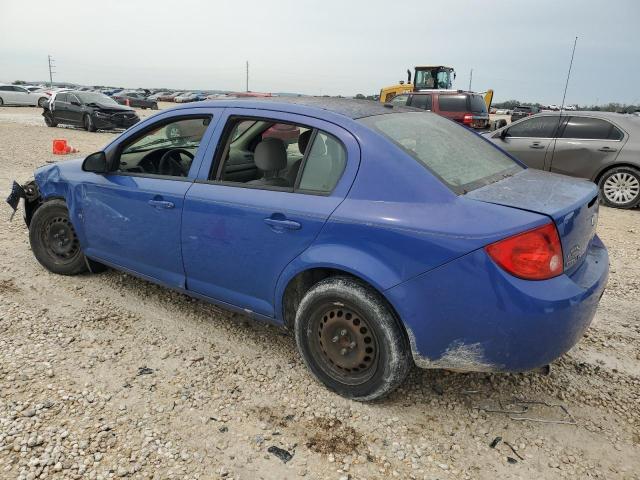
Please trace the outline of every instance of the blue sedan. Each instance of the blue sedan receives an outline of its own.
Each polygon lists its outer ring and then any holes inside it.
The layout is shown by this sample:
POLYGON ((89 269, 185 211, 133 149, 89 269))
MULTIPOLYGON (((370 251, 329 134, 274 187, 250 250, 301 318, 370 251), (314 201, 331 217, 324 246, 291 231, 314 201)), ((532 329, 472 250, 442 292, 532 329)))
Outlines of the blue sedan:
POLYGON ((292 330, 304 362, 318 380, 343 396, 362 401, 383 397, 403 382, 411 366, 469 371, 518 372, 546 366, 578 342, 591 322, 608 278, 608 253, 597 235, 598 193, 592 182, 531 170, 470 130, 429 112, 342 99, 296 98, 202 102, 161 112, 132 127, 100 151, 83 158, 38 168, 34 180, 21 186, 16 183, 9 201, 14 207, 23 197, 32 251, 42 266, 55 273, 69 275, 111 267, 292 330), (286 142, 272 132, 294 127, 298 138, 286 142))

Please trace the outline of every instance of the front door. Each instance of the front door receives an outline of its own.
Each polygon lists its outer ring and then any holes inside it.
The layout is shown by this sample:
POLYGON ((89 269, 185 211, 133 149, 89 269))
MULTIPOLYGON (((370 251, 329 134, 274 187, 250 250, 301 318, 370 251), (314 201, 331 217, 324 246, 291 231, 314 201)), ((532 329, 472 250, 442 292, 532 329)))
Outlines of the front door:
POLYGON ((83 108, 80 101, 76 95, 72 93, 68 94, 67 112, 67 120, 75 124, 82 124, 84 119, 83 118, 84 113, 83 108))
POLYGON ((507 127, 506 135, 500 139, 500 133, 495 134, 494 137, 496 144, 524 163, 529 167, 544 170, 548 170, 550 161, 549 147, 551 146, 554 135, 558 128, 559 116, 536 116, 514 123, 513 126, 507 127))
POLYGON ((623 131, 605 119, 579 116, 571 116, 556 142, 551 163, 551 171, 567 175, 592 179, 605 166, 614 162, 627 139, 623 131))
POLYGON ((110 145, 106 151, 109 158, 114 158, 115 170, 108 174, 96 174, 92 181, 83 183, 79 194, 86 245, 85 252, 88 257, 106 262, 156 280, 173 287, 184 288, 185 282, 180 242, 181 221, 185 194, 191 185, 199 166, 201 155, 199 147, 206 135, 212 116, 199 111, 173 112, 159 116, 158 120, 142 124, 120 142, 110 145), (171 137, 168 133, 177 129, 182 133, 171 137))
POLYGON ((226 109, 226 123, 219 140, 213 168, 205 167, 186 196, 183 219, 183 251, 188 289, 193 291, 261 315, 274 316, 274 296, 276 283, 283 269, 313 242, 328 218, 343 199, 352 181, 359 162, 360 153, 356 142, 350 134, 339 127, 311 118, 279 112, 244 109, 226 109))

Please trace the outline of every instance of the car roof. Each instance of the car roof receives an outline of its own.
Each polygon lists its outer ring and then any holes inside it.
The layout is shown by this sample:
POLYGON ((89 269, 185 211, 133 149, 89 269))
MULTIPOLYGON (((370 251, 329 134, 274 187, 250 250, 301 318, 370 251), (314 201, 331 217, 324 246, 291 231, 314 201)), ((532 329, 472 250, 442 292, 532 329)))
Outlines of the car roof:
MULTIPOLYGON (((395 106, 386 106, 378 101, 349 99, 343 98, 302 96, 300 97, 254 97, 234 99, 222 99, 199 102, 197 106, 236 107, 278 110, 315 116, 325 112, 329 112, 355 120, 356 119, 378 115, 403 112, 425 112, 423 110, 411 107, 395 106)), ((193 106, 184 105, 175 108, 193 108, 193 106)))

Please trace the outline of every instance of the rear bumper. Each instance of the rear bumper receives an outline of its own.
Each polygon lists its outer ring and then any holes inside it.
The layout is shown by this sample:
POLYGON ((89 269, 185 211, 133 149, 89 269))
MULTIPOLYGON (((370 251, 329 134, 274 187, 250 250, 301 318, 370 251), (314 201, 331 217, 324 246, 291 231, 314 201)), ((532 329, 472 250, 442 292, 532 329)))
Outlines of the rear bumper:
POLYGON ((385 292, 407 328, 415 361, 421 368, 443 368, 470 371, 493 371, 516 372, 531 370, 548 364, 565 353, 579 341, 590 324, 607 282, 609 265, 607 250, 596 236, 582 265, 569 275, 564 274, 546 281, 529 281, 516 278, 503 271, 480 249, 445 265, 390 289, 385 292))

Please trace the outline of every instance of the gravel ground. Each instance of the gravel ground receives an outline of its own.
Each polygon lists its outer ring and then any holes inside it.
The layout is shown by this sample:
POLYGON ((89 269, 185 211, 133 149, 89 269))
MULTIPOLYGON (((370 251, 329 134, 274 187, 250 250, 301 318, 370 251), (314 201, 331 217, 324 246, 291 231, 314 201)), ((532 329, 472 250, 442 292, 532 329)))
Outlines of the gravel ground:
MULTIPOLYGON (((242 317, 115 271, 74 277, 55 276, 42 269, 30 252, 25 226, 19 217, 4 225, 0 239, 2 266, 0 273, 0 479, 85 478, 368 479, 552 479, 561 478, 640 479, 640 212, 602 208, 598 231, 611 251, 611 279, 591 329, 580 344, 553 365, 549 377, 533 373, 512 375, 414 370, 403 387, 382 402, 363 404, 343 400, 312 380, 296 351, 293 339, 277 328, 253 323, 242 317), (271 446, 285 450, 293 457, 285 463, 271 446)), ((50 154, 52 138, 63 137, 87 155, 113 138, 113 134, 43 127, 37 109, 0 107, 0 196, 7 196, 12 179, 27 180, 36 166, 61 159, 50 154)), ((11 211, 5 204, 0 213, 6 219, 11 211)))

